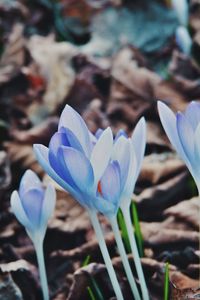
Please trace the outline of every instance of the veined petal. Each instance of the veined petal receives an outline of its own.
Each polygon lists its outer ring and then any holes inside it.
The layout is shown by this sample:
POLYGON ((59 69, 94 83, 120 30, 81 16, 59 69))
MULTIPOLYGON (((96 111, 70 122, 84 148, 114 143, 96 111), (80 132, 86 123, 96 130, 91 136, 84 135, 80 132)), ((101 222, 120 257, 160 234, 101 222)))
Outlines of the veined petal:
POLYGON ((56 132, 52 137, 49 144, 49 156, 50 156, 54 155, 56 158, 57 154, 59 147, 63 145, 64 146, 70 146, 69 142, 65 133, 63 131, 61 132, 56 132))
POLYGON ((144 117, 142 117, 137 124, 135 128, 131 138, 134 151, 136 160, 136 165, 134 166, 136 169, 136 171, 135 176, 138 177, 141 167, 143 161, 146 144, 146 123, 144 117))
POLYGON ((94 176, 92 167, 90 163, 90 162, 85 155, 78 151, 72 148, 66 147, 61 147, 61 154, 67 168, 73 180, 76 185, 80 190, 81 191, 86 191, 92 187, 94 183, 94 176))
POLYGON ((77 198, 77 195, 75 190, 66 182, 57 174, 51 166, 48 159, 49 154, 49 150, 48 148, 44 146, 39 144, 36 144, 33 146, 34 152, 38 161, 47 174, 59 184, 62 188, 66 190, 70 193, 76 198, 77 198))
POLYGON ((181 143, 185 153, 191 164, 194 159, 194 132, 191 125, 190 124, 187 119, 182 113, 178 112, 177 115, 177 129, 179 137, 181 143))
POLYGON ((95 183, 96 184, 97 184, 104 172, 109 162, 111 154, 113 143, 113 137, 112 132, 110 128, 107 128, 101 135, 93 149, 90 161, 93 168, 95 183))
POLYGON ((24 193, 22 199, 21 197, 21 201, 25 214, 26 212, 27 218, 28 218, 35 229, 38 229, 40 224, 40 219, 43 202, 44 195, 44 191, 42 192, 36 189, 31 189, 24 193))
POLYGON ((28 169, 23 175, 20 183, 19 192, 20 197, 28 190, 32 188, 42 189, 42 184, 39 178, 32 170, 28 169))
POLYGON ((100 182, 99 191, 103 198, 104 198, 110 202, 115 203, 120 200, 120 194, 121 190, 120 181, 120 170, 119 165, 117 161, 112 161, 114 162, 109 163, 102 177, 100 182))
POLYGON ((163 103, 159 101, 158 102, 158 109, 162 125, 171 143, 174 147, 183 160, 185 161, 187 165, 191 167, 190 161, 189 161, 187 156, 183 148, 177 131, 176 120, 175 114, 163 103))
POLYGON ((192 127, 194 131, 198 128, 197 127, 200 123, 200 103, 198 103, 194 101, 192 101, 187 107, 185 112, 185 116, 189 122, 192 127))
POLYGON ((63 127, 70 129, 79 141, 87 157, 90 157, 91 149, 91 143, 90 138, 89 131, 84 121, 80 115, 71 107, 68 105, 66 105, 61 115, 59 123, 59 129, 63 127))
POLYGON ((44 196, 42 208, 40 222, 40 226, 45 230, 47 226, 48 221, 53 214, 55 208, 56 200, 56 192, 54 187, 50 184, 46 187, 45 194, 44 196))
POLYGON ((32 225, 29 220, 23 208, 21 201, 19 197, 19 195, 17 191, 13 191, 12 195, 11 196, 11 208, 12 212, 13 212, 20 223, 29 230, 31 231, 33 226, 32 225))

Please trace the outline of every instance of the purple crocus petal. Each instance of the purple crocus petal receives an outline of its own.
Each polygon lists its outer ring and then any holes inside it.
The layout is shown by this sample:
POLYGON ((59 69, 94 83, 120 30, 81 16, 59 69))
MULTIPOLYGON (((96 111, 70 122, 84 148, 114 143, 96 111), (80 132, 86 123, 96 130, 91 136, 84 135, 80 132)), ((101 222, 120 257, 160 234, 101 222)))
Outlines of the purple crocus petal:
POLYGON ((95 135, 96 139, 99 139, 102 134, 104 130, 100 128, 96 131, 95 135))
POLYGON ((112 149, 113 145, 113 137, 111 129, 108 127, 101 135, 93 149, 90 161, 93 168, 95 182, 93 183, 97 184, 104 172, 107 166, 110 159, 112 149))
POLYGON ((185 153, 187 157, 191 164, 194 158, 194 132, 191 125, 190 124, 187 119, 182 113, 178 112, 177 115, 177 129, 179 137, 181 143, 185 153))
POLYGON ((42 184, 39 178, 33 171, 29 169, 29 170, 26 171, 22 177, 20 184, 19 191, 20 198, 27 190, 28 190, 32 188, 41 189, 42 189, 42 184))
POLYGON ((187 107, 185 112, 185 116, 191 125, 194 131, 195 131, 197 127, 200 122, 200 103, 198 103, 194 101, 192 101, 187 107))
POLYGON ((70 129, 74 134, 79 141, 87 157, 90 157, 91 149, 91 143, 90 138, 89 131, 84 121, 80 115, 71 107, 68 105, 66 105, 61 115, 59 123, 59 129, 63 127, 70 129))
POLYGON ((100 182, 99 191, 103 198, 104 198, 109 201, 108 206, 110 202, 112 203, 116 203, 120 198, 121 187, 120 184, 120 170, 119 165, 117 161, 112 161, 114 162, 109 163, 102 177, 100 182))
POLYGON ((55 208, 56 200, 56 192, 54 187, 50 184, 49 184, 46 189, 43 201, 42 209, 41 210, 40 227, 43 228, 44 231, 46 231, 46 229, 48 221, 53 214, 55 208))
POLYGON ((94 182, 94 176, 92 167, 90 162, 85 155, 75 149, 68 147, 61 147, 60 153, 67 169, 71 177, 78 188, 79 190, 83 192, 88 190, 93 186, 94 182))
POLYGON ((120 129, 117 133, 115 137, 115 141, 117 141, 119 137, 124 136, 126 138, 128 138, 128 136, 126 132, 122 129, 120 129))
POLYGON ((49 156, 52 156, 52 154, 55 158, 57 155, 57 154, 59 147, 63 145, 64 146, 70 146, 69 142, 66 135, 63 131, 64 130, 63 128, 62 132, 56 132, 52 137, 49 144, 49 156))
POLYGON ((34 148, 34 152, 38 161, 47 174, 59 184, 62 188, 66 190, 76 198, 77 196, 77 194, 75 190, 66 182, 59 176, 51 166, 48 159, 49 154, 49 150, 48 148, 44 146, 39 144, 36 144, 32 147, 34 148))
POLYGON ((34 228, 33 227, 28 218, 25 212, 20 199, 17 191, 13 191, 12 195, 11 196, 11 209, 12 211, 15 215, 19 222, 26 228, 30 231, 34 228))
POLYGON ((144 156, 145 149, 146 145, 146 123, 144 117, 142 117, 138 122, 135 128, 131 138, 135 155, 136 159, 136 165, 133 167, 136 167, 135 177, 137 178, 140 172, 144 156))
POLYGON ((173 112, 163 103, 159 101, 158 102, 158 109, 161 121, 164 129, 171 143, 174 147, 180 156, 186 163, 191 170, 191 165, 185 153, 181 143, 179 137, 177 130, 176 122, 176 118, 173 112))
POLYGON ((41 213, 43 202, 44 195, 44 191, 45 190, 41 191, 37 189, 31 189, 24 193, 22 199, 21 197, 21 201, 25 214, 26 212, 27 217, 32 225, 33 225, 34 229, 39 229, 41 213))
POLYGON ((112 155, 112 159, 118 161, 120 167, 121 183, 121 187, 123 190, 126 181, 127 179, 130 162, 130 145, 129 140, 122 135, 117 140, 114 145, 112 155))

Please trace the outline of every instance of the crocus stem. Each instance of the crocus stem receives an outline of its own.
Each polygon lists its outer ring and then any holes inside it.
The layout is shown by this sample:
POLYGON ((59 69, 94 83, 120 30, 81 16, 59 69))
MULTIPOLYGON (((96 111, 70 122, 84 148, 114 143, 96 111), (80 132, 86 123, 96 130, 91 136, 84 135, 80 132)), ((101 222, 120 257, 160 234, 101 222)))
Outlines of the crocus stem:
POLYGON ((113 267, 111 259, 108 251, 102 231, 96 212, 89 210, 88 211, 90 218, 92 224, 98 241, 101 252, 104 259, 105 264, 111 281, 117 300, 124 300, 119 284, 117 279, 116 274, 113 267))
POLYGON ((131 270, 127 256, 121 236, 117 221, 116 216, 114 216, 109 218, 110 223, 112 227, 112 228, 116 241, 120 256, 121 256, 122 261, 127 277, 130 284, 131 289, 134 296, 134 299, 139 300, 141 299, 136 283, 131 270))
POLYGON ((139 255, 135 238, 133 231, 133 228, 130 216, 130 212, 129 209, 122 209, 122 211, 127 229, 128 234, 131 248, 133 257, 134 257, 134 261, 137 272, 139 279, 142 292, 143 300, 149 300, 149 296, 148 291, 145 280, 139 255))
POLYGON ((43 295, 43 300, 49 300, 48 282, 47 281, 46 271, 44 259, 43 246, 43 241, 39 241, 38 243, 34 243, 35 247, 38 264, 39 270, 39 272, 41 284, 43 295))

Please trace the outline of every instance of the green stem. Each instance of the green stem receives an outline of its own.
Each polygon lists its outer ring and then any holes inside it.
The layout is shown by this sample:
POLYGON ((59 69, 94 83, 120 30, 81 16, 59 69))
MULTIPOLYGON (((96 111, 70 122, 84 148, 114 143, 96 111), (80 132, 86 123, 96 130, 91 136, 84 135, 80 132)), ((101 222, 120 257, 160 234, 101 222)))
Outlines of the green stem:
POLYGON ((134 261, 138 276, 139 279, 142 292, 143 300, 149 300, 149 296, 148 291, 145 280, 139 255, 135 238, 133 231, 133 228, 130 215, 129 207, 124 207, 126 208, 122 208, 122 211, 126 225, 130 243, 131 248, 133 257, 134 257, 134 261))
POLYGON ((92 224, 98 241, 101 252, 104 259, 105 264, 111 281, 117 300, 124 300, 118 281, 112 263, 105 241, 102 231, 96 212, 89 210, 88 211, 90 218, 92 224))
POLYGON ((44 258, 43 247, 43 241, 39 241, 38 243, 34 243, 35 248, 36 252, 37 260, 38 262, 39 272, 41 284, 43 295, 43 300, 49 300, 49 296, 48 285, 46 273, 44 258))
POLYGON ((127 256, 122 240, 116 217, 116 216, 109 218, 116 241, 120 256, 121 256, 122 261, 127 277, 133 294, 135 299, 138 300, 142 299, 141 298, 131 270, 127 256))

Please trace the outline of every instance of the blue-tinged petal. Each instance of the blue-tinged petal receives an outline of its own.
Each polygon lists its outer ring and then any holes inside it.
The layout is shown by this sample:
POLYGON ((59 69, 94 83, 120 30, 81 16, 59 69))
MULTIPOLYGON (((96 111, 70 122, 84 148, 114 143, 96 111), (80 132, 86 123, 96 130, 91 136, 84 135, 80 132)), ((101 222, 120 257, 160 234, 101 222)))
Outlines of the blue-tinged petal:
POLYGON ((131 139, 130 141, 129 139, 130 155, 129 166, 127 173, 128 174, 127 177, 122 194, 122 196, 120 201, 120 205, 122 208, 125 204, 126 205, 128 206, 130 204, 131 198, 135 185, 136 181, 138 177, 137 170, 137 163, 135 154, 131 139), (127 199, 129 199, 128 203, 127 200, 127 199))
POLYGON ((186 162, 187 166, 191 168, 191 165, 189 160, 184 150, 180 141, 179 136, 177 130, 176 122, 176 118, 173 112, 163 103, 159 101, 158 102, 158 109, 162 125, 171 143, 174 147, 183 160, 186 162))
POLYGON ((179 26, 176 30, 176 35, 175 33, 176 38, 176 42, 180 50, 185 54, 189 56, 191 52, 192 44, 192 39, 187 28, 183 26, 179 26))
POLYGON ((21 202, 25 213, 26 213, 28 219, 35 229, 38 229, 40 224, 41 209, 42 209, 44 194, 44 189, 42 192, 36 189, 31 189, 24 193, 22 199, 21 197, 21 202))
POLYGON ((104 131, 104 130, 100 128, 96 131, 95 135, 96 139, 99 139, 102 134, 104 131))
POLYGON ((133 167, 136 167, 136 172, 135 176, 138 177, 141 167, 143 161, 146 144, 146 123, 144 117, 142 117, 137 124, 135 128, 131 138, 135 155, 136 159, 136 166, 133 167))
POLYGON ((23 208, 21 201, 19 197, 19 195, 17 191, 13 191, 12 195, 11 196, 11 208, 12 212, 13 212, 20 223, 29 230, 31 231, 33 226, 32 225, 29 220, 23 208))
POLYGON ((177 115, 177 129, 179 138, 185 153, 187 157, 190 162, 191 165, 193 160, 194 162, 194 132, 191 125, 190 124, 187 119, 182 113, 178 112, 177 115))
POLYGON ((63 131, 61 132, 56 132, 52 137, 49 144, 49 156, 50 156, 54 155, 56 158, 57 154, 59 147, 63 145, 64 146, 70 146, 70 144, 65 133, 63 131))
POLYGON ((195 131, 200 122, 200 103, 198 103, 194 101, 192 101, 187 107, 185 112, 185 116, 191 125, 194 131, 195 131))
POLYGON ((71 107, 68 105, 66 105, 61 115, 59 123, 59 129, 63 127, 70 129, 74 134, 79 141, 87 157, 90 157, 91 149, 91 143, 90 138, 89 131, 84 121, 80 115, 71 107))
POLYGON ((127 179, 130 162, 130 145, 129 140, 122 135, 117 140, 114 145, 112 155, 112 160, 114 160, 118 161, 120 168, 121 183, 121 187, 123 190, 126 181, 127 179))
POLYGON ((114 162, 109 163, 102 177, 98 187, 98 190, 102 197, 108 200, 108 206, 110 202, 116 204, 117 206, 120 199, 121 186, 120 185, 120 170, 119 165, 117 161, 112 161, 114 162))
POLYGON ((200 161, 200 122, 196 129, 194 137, 194 157, 193 172, 192 174, 200 192, 200 167, 199 169, 200 161))
POLYGON ((67 139, 69 143, 69 145, 63 145, 65 146, 69 146, 83 153, 84 153, 83 147, 81 145, 79 141, 72 131, 69 128, 65 128, 65 132, 67 139))
POLYGON ((171 0, 172 7, 173 7, 177 15, 178 20, 180 24, 186 27, 187 27, 188 23, 188 14, 189 10, 188 1, 186 0, 171 0))
POLYGON ((122 129, 120 129, 117 133, 115 137, 115 141, 117 141, 120 136, 125 136, 123 137, 128 138, 128 136, 126 132, 122 129))
POLYGON ((86 156, 80 152, 72 148, 68 147, 61 147, 61 151, 60 153, 64 161, 70 175, 76 185, 79 189, 80 190, 84 192, 89 190, 93 187, 94 181, 94 176, 92 167, 90 162, 86 156))
POLYGON ((26 171, 22 177, 20 184, 19 191, 20 198, 27 190, 28 190, 32 188, 42 189, 42 184, 39 178, 33 171, 29 169, 29 170, 26 171))
POLYGON ((45 192, 41 213, 40 223, 40 227, 46 230, 47 225, 48 221, 53 214, 55 208, 56 200, 56 192, 54 187, 50 184, 49 184, 46 189, 45 192))
POLYGON ((49 150, 48 148, 44 146, 39 144, 36 144, 33 146, 34 152, 38 161, 47 174, 59 184, 62 188, 66 190, 76 198, 77 198, 77 194, 75 190, 66 182, 57 174, 51 166, 48 159, 49 154, 49 150))
POLYGON ((100 196, 98 196, 94 199, 93 197, 93 205, 94 205, 96 210, 101 213, 107 216, 111 216, 116 215, 119 207, 118 207, 117 203, 112 203, 112 202, 107 200, 100 196))
POLYGON ((93 168, 95 184, 97 184, 104 172, 109 162, 111 155, 113 144, 113 137, 112 132, 110 128, 107 128, 101 135, 93 149, 90 161, 93 168))

